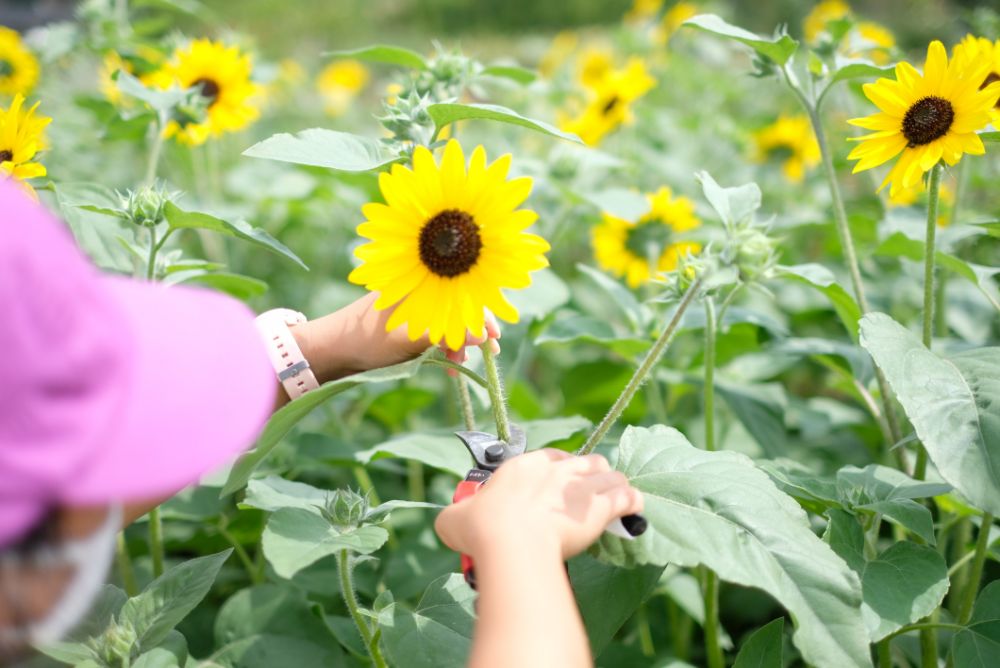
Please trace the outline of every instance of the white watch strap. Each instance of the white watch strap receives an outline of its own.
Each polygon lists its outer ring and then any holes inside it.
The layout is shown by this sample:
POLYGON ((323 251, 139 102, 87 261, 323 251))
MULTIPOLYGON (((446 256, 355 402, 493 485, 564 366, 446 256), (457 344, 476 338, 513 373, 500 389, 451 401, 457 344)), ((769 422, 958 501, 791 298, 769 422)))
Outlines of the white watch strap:
POLYGON ((290 398, 294 400, 311 390, 318 388, 318 382, 289 328, 294 325, 307 322, 303 314, 287 309, 275 309, 266 312, 257 317, 256 326, 265 340, 269 357, 279 380, 290 398))

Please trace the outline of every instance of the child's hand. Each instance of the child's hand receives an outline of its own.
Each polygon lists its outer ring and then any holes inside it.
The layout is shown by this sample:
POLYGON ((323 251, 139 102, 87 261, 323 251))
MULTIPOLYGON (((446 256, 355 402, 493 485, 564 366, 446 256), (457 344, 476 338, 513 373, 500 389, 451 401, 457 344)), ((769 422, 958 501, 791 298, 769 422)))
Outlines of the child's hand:
MULTIPOLYGON (((389 366, 415 358, 432 345, 426 337, 413 341, 408 338, 405 325, 387 333, 386 324, 393 310, 378 311, 373 307, 378 293, 370 293, 351 304, 329 315, 292 328, 297 341, 320 383, 367 370, 389 366)), ((488 339, 495 354, 499 352, 500 331, 495 321, 490 317, 486 318, 485 337, 467 336, 465 346, 479 345, 488 339)), ((457 351, 448 350, 442 345, 449 359, 457 363, 466 361, 465 347, 457 351)))
POLYGON ((437 517, 435 528, 442 541, 455 550, 477 558, 485 552, 507 549, 514 541, 521 550, 556 551, 565 559, 581 552, 597 539, 608 524, 617 517, 642 511, 643 501, 641 494, 630 486, 622 473, 613 471, 604 457, 597 455, 577 457, 555 449, 542 449, 512 459, 499 468, 482 490, 462 502, 447 507, 437 517))

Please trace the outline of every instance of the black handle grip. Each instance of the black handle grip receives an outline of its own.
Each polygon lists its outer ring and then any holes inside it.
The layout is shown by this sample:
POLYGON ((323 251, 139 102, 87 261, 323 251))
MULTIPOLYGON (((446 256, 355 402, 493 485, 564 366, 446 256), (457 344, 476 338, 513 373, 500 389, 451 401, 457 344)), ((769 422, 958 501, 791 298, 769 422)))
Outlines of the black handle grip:
POLYGON ((621 517, 621 522, 626 531, 632 536, 635 537, 642 535, 648 528, 648 522, 641 514, 631 514, 621 517))

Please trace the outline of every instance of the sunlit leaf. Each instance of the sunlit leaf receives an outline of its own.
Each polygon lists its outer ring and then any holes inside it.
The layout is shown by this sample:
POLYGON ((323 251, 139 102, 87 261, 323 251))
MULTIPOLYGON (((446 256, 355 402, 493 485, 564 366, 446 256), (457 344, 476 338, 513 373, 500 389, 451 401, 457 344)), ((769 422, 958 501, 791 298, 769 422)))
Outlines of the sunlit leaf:
POLYGON ((510 109, 498 105, 486 104, 435 103, 428 106, 427 111, 439 129, 447 126, 458 121, 476 119, 492 120, 523 127, 566 140, 578 143, 583 143, 575 134, 564 132, 552 125, 543 121, 528 118, 510 109))
POLYGON ((740 42, 752 48, 760 54, 769 58, 778 64, 783 66, 797 49, 798 42, 786 34, 770 38, 762 37, 746 30, 730 24, 714 14, 702 14, 686 20, 683 25, 694 27, 708 32, 740 42))
POLYGON ((742 645, 733 665, 733 668, 784 668, 782 659, 784 618, 778 618, 754 631, 742 645))
POLYGON ((323 56, 339 58, 348 58, 371 62, 396 65, 419 70, 426 69, 427 63, 423 56, 416 52, 402 47, 381 44, 377 44, 352 50, 342 50, 326 52, 323 56))
POLYGON ((929 614, 940 605, 949 587, 947 568, 943 557, 933 548, 906 541, 901 541, 891 546, 865 565, 862 577, 862 586, 864 601, 863 614, 873 642, 878 641, 907 624, 913 623, 929 614))
POLYGON ((378 140, 349 133, 319 128, 312 128, 293 134, 283 133, 277 134, 254 145, 244 151, 243 155, 292 163, 326 168, 347 172, 366 172, 379 169, 400 160, 399 156, 378 140))
POLYGON ((343 550, 361 554, 369 554, 379 549, 389 537, 387 531, 379 526, 369 525, 343 530, 333 526, 323 517, 316 513, 300 508, 281 508, 273 513, 268 520, 261 538, 261 544, 265 556, 276 573, 283 578, 290 578, 303 569, 324 557, 336 554, 343 550))

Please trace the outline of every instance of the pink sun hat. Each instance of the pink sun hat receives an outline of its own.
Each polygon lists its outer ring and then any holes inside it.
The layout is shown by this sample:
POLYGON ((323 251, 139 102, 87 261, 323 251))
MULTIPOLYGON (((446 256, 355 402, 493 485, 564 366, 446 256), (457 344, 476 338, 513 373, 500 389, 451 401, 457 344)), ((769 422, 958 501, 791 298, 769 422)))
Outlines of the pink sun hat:
POLYGON ((277 382, 249 308, 227 296, 201 289, 163 286, 99 273, 78 251, 66 228, 12 182, 0 178, 0 548, 19 539, 52 508, 156 500, 172 494, 229 461, 252 443, 273 406, 277 382))

